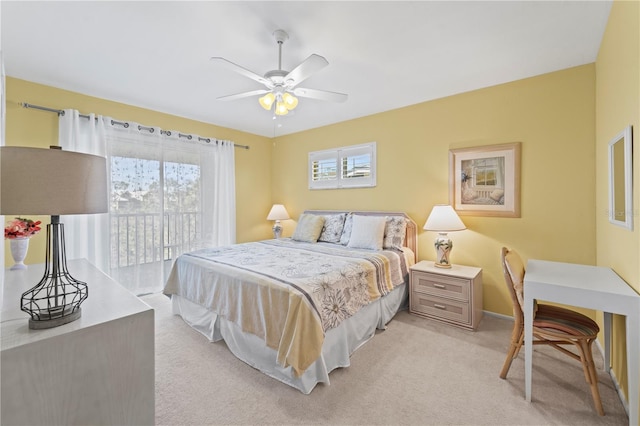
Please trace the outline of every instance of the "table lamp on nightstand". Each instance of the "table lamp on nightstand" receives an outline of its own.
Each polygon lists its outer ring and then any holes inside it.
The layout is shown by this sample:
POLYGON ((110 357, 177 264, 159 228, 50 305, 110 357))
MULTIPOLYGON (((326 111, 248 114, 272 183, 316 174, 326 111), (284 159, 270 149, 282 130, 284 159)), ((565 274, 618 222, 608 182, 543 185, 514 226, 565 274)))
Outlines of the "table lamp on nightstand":
POLYGON ((87 284, 71 276, 67 268, 64 228, 60 220, 61 215, 106 213, 108 209, 106 158, 98 156, 62 150, 56 147, 49 149, 3 146, 0 150, 0 181, 1 189, 0 214, 18 214, 51 215, 51 223, 47 225, 47 240, 44 275, 38 284, 21 295, 21 310, 30 315, 29 329, 42 329, 56 327, 76 320, 81 317, 81 304, 88 296, 87 284))
POLYGON ((267 217, 267 220, 274 220, 275 222, 273 228, 274 238, 279 239, 281 235, 282 231, 282 227, 279 220, 286 220, 290 219, 287 211, 284 206, 285 205, 279 204, 274 204, 271 209, 267 217))
POLYGON ((449 232, 465 230, 466 227, 453 208, 449 205, 435 205, 432 210, 424 226, 423 230, 439 232, 439 234, 435 241, 435 246, 437 254, 437 258, 435 264, 436 267, 447 268, 451 268, 451 264, 449 260, 449 256, 453 246, 452 241, 448 238, 447 233, 449 232))

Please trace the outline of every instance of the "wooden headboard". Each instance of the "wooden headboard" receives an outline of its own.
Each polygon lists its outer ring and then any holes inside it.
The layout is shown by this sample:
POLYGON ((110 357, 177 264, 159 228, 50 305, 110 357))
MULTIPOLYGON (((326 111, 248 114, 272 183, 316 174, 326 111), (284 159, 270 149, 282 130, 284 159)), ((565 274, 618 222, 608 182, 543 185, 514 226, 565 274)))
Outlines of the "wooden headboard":
POLYGON ((417 234, 417 225, 406 213, 400 212, 365 211, 322 210, 305 210, 304 213, 319 214, 325 215, 347 213, 351 213, 360 215, 375 216, 401 216, 407 219, 407 225, 405 241, 405 246, 411 249, 415 256, 414 262, 417 262, 418 257, 417 234))

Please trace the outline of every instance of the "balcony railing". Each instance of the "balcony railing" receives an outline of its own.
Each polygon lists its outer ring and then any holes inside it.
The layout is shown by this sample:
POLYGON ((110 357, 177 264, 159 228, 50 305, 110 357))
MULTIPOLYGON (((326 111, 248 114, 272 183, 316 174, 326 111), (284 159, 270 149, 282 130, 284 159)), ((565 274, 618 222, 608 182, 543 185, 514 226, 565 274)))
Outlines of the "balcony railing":
POLYGON ((160 214, 144 213, 111 214, 111 269, 120 268, 157 262, 173 260, 180 254, 195 249, 201 239, 201 217, 199 212, 180 212, 160 214))

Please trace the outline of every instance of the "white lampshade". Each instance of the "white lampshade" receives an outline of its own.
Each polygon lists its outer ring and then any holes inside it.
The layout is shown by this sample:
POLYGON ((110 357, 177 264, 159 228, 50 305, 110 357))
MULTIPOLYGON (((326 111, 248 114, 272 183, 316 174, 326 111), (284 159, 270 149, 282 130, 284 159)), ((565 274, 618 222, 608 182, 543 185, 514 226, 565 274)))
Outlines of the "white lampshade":
POLYGON ((6 215, 22 214, 55 216, 60 215, 104 213, 108 211, 106 159, 98 156, 57 149, 49 149, 5 146, 0 149, 1 196, 0 205, 0 213, 6 215))
POLYGON ((285 220, 290 219, 289 215, 284 205, 280 204, 274 204, 271 209, 267 217, 267 220, 285 220))
POLYGON ((466 227, 453 208, 449 205, 435 205, 432 210, 425 224, 423 229, 429 231, 444 232, 448 232, 465 230, 466 227))

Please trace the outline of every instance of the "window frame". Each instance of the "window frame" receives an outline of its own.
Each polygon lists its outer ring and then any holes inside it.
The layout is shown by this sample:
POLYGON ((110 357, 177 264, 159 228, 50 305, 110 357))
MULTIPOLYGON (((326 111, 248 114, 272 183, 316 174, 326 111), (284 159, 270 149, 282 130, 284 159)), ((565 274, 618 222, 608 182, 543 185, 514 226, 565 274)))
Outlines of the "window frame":
POLYGON ((310 190, 329 189, 341 189, 352 188, 375 187, 377 183, 376 158, 376 142, 369 142, 369 143, 347 146, 325 150, 308 152, 308 186, 310 190), (355 177, 351 177, 347 178, 343 177, 347 170, 343 165, 345 159, 361 155, 370 155, 369 170, 369 176, 355 177), (327 179, 314 180, 314 163, 321 161, 331 160, 335 160, 336 172, 335 178, 327 179))

